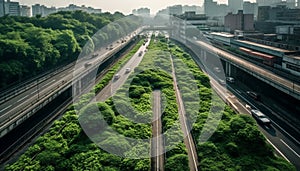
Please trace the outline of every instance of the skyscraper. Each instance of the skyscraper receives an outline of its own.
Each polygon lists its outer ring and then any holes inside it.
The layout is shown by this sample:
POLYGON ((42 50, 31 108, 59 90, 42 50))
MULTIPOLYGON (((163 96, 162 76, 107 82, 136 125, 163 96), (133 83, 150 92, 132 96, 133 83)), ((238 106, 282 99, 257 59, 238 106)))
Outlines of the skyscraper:
POLYGON ((237 10, 242 10, 243 8, 243 0, 228 0, 228 5, 229 11, 235 14, 239 11, 237 10))
POLYGON ((0 17, 4 16, 5 14, 5 8, 4 4, 5 4, 4 0, 0 0, 0 17))

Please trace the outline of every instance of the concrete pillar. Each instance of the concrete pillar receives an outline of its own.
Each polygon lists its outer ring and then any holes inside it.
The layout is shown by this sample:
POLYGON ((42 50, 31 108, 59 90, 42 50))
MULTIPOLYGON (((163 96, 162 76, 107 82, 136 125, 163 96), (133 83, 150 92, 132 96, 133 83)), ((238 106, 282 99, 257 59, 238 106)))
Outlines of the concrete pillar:
POLYGON ((232 76, 232 65, 230 63, 226 62, 225 67, 225 71, 227 76, 232 76))

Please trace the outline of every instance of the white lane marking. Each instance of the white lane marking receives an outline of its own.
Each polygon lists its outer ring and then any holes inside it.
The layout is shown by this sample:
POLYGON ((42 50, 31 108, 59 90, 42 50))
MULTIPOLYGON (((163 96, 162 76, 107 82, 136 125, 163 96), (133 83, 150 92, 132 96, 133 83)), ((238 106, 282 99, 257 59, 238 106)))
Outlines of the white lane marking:
POLYGON ((281 142, 286 146, 299 158, 300 158, 300 155, 291 148, 284 140, 280 139, 281 142))
POLYGON ((37 92, 37 90, 34 91, 30 93, 32 94, 36 94, 34 93, 37 92))
POLYGON ((59 77, 61 78, 65 76, 65 74, 63 74, 59 77))
POLYGON ((23 97, 16 102, 19 102, 23 100, 27 97, 29 96, 27 95, 23 97))
POLYGON ((270 140, 266 138, 266 139, 273 147, 278 153, 290 163, 291 163, 281 151, 273 144, 272 144, 270 140))
POLYGON ((0 111, 0 112, 4 111, 12 106, 13 105, 10 105, 6 107, 0 111))
MULTIPOLYGON (((269 118, 271 121, 273 125, 274 123, 277 127, 291 138, 298 144, 300 144, 300 142, 286 131, 275 122, 271 119, 269 118)), ((259 109, 255 106, 257 105, 255 105, 249 101, 243 96, 241 96, 242 100, 243 100, 247 103, 251 105, 253 107, 259 109)), ((266 106, 265 106, 268 110, 272 111, 271 109, 266 106)), ((236 90, 232 88, 233 91, 237 92, 239 90, 236 90)))
POLYGON ((50 84, 56 80, 51 80, 53 81, 49 82, 46 84, 40 87, 44 87, 50 84))

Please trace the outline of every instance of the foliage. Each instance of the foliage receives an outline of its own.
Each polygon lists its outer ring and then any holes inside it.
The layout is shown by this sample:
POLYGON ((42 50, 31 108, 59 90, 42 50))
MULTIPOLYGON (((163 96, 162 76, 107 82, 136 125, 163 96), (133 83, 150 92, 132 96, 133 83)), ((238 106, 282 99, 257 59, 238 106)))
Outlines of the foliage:
POLYGON ((111 14, 107 13, 101 14, 90 14, 80 11, 72 12, 60 12, 43 17, 31 17, 5 16, 0 18, 0 74, 4 77, 0 77, 0 88, 5 88, 10 84, 24 80, 53 68, 65 65, 76 60, 84 45, 88 44, 83 53, 87 55, 91 53, 96 49, 104 46, 121 37, 133 31, 140 23, 139 18, 128 18, 118 21, 116 21, 125 15, 119 13, 111 14), (115 24, 108 24, 114 20, 115 24), (102 31, 97 30, 102 29, 102 31))

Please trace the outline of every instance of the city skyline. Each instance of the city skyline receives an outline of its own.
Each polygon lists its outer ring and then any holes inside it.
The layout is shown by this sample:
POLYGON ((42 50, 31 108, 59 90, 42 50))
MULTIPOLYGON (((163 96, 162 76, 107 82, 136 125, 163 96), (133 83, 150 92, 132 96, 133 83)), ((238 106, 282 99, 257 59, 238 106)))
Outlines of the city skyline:
MULTIPOLYGON (((163 1, 155 0, 150 1, 132 0, 123 1, 113 0, 109 1, 109 4, 107 1, 91 0, 87 1, 81 0, 67 0, 63 1, 55 0, 50 1, 42 0, 12 0, 15 1, 21 2, 19 3, 23 5, 28 5, 30 6, 35 4, 39 4, 44 5, 50 7, 52 6, 57 7, 63 7, 67 6, 71 4, 90 6, 94 8, 101 8, 103 12, 107 11, 112 13, 117 11, 121 12, 125 14, 130 14, 134 8, 135 9, 136 9, 144 7, 152 9, 150 10, 151 14, 155 14, 158 11, 167 7, 167 6, 178 5, 178 4, 183 5, 193 5, 202 6, 204 1, 205 0, 167 0, 163 1)), ((221 4, 222 3, 227 3, 227 0, 214 0, 217 2, 221 4)), ((246 0, 248 1, 255 2, 255 0, 246 0)))

